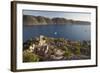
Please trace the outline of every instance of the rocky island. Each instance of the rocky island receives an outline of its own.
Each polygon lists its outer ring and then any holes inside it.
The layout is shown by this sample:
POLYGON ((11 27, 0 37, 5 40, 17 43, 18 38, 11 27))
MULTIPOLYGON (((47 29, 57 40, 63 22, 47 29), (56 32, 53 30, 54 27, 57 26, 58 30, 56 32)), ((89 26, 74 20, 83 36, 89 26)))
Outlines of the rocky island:
POLYGON ((67 60, 77 60, 86 59, 90 59, 91 57, 91 46, 90 41, 75 41, 62 38, 59 38, 47 37, 43 35, 41 35, 38 37, 32 38, 23 43, 23 62, 35 62, 48 61, 52 61, 67 60))
POLYGON ((51 18, 43 16, 35 16, 27 15, 23 15, 23 24, 26 25, 45 25, 58 24, 90 24, 90 22, 86 21, 82 21, 69 19, 58 17, 51 18))

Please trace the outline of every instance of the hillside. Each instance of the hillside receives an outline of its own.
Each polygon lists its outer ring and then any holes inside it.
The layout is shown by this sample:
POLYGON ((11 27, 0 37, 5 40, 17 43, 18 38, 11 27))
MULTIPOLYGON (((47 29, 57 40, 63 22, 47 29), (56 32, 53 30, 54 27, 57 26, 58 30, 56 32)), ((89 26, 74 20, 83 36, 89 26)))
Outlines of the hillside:
POLYGON ((23 21, 24 25, 43 25, 56 24, 75 24, 73 23, 78 24, 82 24, 80 23, 85 24, 90 24, 90 22, 84 21, 78 21, 70 19, 62 18, 56 17, 52 18, 41 16, 33 16, 27 15, 23 15, 23 21))

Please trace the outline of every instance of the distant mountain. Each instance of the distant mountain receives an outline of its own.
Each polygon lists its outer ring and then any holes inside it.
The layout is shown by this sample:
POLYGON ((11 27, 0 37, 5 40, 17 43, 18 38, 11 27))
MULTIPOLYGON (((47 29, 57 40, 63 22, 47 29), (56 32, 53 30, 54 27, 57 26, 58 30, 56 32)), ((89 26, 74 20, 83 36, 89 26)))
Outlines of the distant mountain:
POLYGON ((43 25, 56 24, 69 24, 67 23, 72 24, 82 24, 80 23, 84 24, 82 23, 86 24, 90 24, 90 22, 86 21, 78 21, 69 19, 56 17, 57 18, 52 18, 41 16, 35 16, 27 15, 23 15, 23 24, 26 25, 43 25))

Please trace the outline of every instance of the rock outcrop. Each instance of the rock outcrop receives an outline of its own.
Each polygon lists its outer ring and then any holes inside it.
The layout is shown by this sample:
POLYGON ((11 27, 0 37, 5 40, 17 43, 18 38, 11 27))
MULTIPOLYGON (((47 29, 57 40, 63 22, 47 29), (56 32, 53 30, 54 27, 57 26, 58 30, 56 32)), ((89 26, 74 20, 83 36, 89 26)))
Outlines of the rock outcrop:
MULTIPOLYGON (((37 38, 39 39, 33 38, 32 40, 24 42, 27 44, 23 44, 23 52, 25 52, 26 53, 23 53, 24 54, 26 55, 24 55, 23 55, 24 57, 28 56, 28 53, 26 56, 27 51, 28 52, 30 56, 30 53, 33 59, 32 60, 34 60, 33 56, 34 57, 35 57, 36 62, 37 60, 40 61, 53 61, 57 60, 55 61, 62 60, 75 60, 86 59, 90 59, 91 55, 91 49, 90 45, 91 47, 90 41, 81 41, 83 42, 77 41, 72 41, 61 38, 56 38, 48 37, 41 35, 41 36, 37 38)), ((27 57, 26 59, 23 61, 27 61, 27 57)), ((31 57, 29 58, 31 59, 31 57)))

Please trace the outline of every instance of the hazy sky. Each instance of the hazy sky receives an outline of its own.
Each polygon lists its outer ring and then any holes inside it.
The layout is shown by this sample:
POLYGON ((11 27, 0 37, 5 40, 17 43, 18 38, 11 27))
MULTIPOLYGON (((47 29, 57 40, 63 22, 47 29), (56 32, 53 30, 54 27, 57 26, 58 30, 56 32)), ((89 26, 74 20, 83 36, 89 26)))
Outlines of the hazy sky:
POLYGON ((91 19, 91 14, 89 13, 84 13, 80 12, 82 13, 78 12, 64 12, 58 11, 60 12, 56 11, 45 11, 31 10, 23 10, 23 14, 26 15, 40 16, 43 16, 51 18, 55 17, 59 17, 69 19, 77 20, 86 21, 90 21, 91 19))

